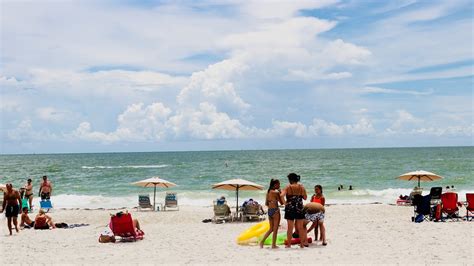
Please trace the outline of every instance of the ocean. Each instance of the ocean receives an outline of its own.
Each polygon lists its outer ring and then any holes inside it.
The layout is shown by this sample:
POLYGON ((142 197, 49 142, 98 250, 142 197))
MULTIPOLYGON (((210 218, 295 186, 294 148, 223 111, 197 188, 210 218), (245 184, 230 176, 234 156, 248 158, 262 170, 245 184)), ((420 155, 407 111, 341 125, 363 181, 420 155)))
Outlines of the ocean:
MULTIPOLYGON (((394 203, 400 194, 409 194, 416 183, 396 179, 397 175, 416 170, 425 170, 441 175, 444 179, 432 182, 421 182, 426 192, 433 186, 454 186, 463 200, 465 192, 474 192, 474 147, 435 147, 427 148, 332 149, 310 150, 263 150, 127 153, 53 154, 18 155, 0 155, 0 183, 12 182, 16 188, 25 184, 27 178, 32 178, 36 194, 42 175, 47 175, 55 187, 52 200, 55 207, 76 208, 107 208, 132 207, 137 205, 137 194, 153 194, 153 188, 142 188, 131 185, 132 182, 155 176, 174 182, 179 186, 167 190, 157 188, 157 202, 164 202, 165 191, 174 191, 178 193, 179 205, 211 206, 213 200, 222 195, 227 196, 229 202, 234 203, 235 193, 227 191, 211 189, 211 185, 232 178, 243 178, 263 185, 266 189, 271 178, 278 178, 284 186, 287 182, 287 173, 294 172, 301 175, 301 180, 311 195, 316 184, 322 184, 327 203, 370 203, 375 202, 394 203), (344 190, 338 191, 338 185, 344 185, 344 190), (350 185, 355 189, 347 190, 350 185)), ((262 202, 266 191, 241 191, 239 202, 249 197, 262 202)))

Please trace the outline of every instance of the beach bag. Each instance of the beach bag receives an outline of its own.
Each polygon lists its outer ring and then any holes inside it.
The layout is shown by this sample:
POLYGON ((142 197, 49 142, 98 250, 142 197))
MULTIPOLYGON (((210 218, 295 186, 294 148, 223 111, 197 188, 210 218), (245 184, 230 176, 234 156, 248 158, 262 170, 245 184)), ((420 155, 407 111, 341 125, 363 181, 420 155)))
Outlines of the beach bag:
POLYGON ((108 243, 110 242, 115 243, 116 240, 114 235, 109 226, 108 225, 100 235, 98 241, 101 243, 108 243))
POLYGON ((415 223, 420 223, 424 221, 424 215, 422 214, 418 214, 415 218, 415 223))

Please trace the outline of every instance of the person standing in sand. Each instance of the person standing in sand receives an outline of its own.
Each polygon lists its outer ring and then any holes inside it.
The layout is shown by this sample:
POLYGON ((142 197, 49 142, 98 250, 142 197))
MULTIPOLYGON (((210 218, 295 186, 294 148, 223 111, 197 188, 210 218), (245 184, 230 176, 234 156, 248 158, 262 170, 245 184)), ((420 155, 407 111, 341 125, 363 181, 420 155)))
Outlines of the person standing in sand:
POLYGON ((21 200, 20 195, 18 191, 14 190, 12 184, 7 184, 6 187, 7 191, 4 194, 2 209, 0 212, 1 214, 5 209, 5 215, 7 218, 7 224, 10 235, 12 235, 12 220, 14 225, 16 232, 19 232, 18 227, 18 223, 17 219, 19 212, 21 204, 21 200))
POLYGON ((279 207, 279 203, 283 205, 284 201, 281 196, 280 187, 280 183, 278 179, 271 179, 268 191, 266 197, 265 205, 268 207, 268 214, 270 226, 269 230, 265 234, 260 243, 260 247, 263 248, 264 243, 268 236, 273 232, 272 239, 272 248, 279 248, 276 245, 276 240, 281 218, 279 207))
MULTIPOLYGON (((326 232, 324 224, 324 217, 325 213, 322 211, 313 214, 307 213, 306 212, 305 217, 308 222, 312 222, 312 224, 308 231, 309 233, 314 227, 315 233, 315 241, 317 241, 318 237, 318 227, 321 233, 320 238, 321 242, 322 240, 322 245, 326 246, 327 245, 326 238, 326 232)), ((318 203, 322 205, 324 208, 325 204, 325 198, 323 194, 323 189, 321 185, 316 185, 314 188, 315 193, 311 198, 311 202, 314 203, 318 203)))
POLYGON ((52 185, 50 181, 48 181, 48 177, 47 176, 43 176, 43 181, 40 185, 39 194, 41 198, 41 200, 49 200, 51 195, 52 195, 52 185))
POLYGON ((24 187, 25 191, 25 198, 27 198, 29 202, 29 206, 32 211, 33 209, 33 204, 32 206, 33 198, 33 192, 32 179, 29 178, 27 181, 27 182, 24 187))
POLYGON ((304 226, 305 217, 303 209, 303 200, 307 200, 307 195, 306 190, 303 185, 299 183, 300 179, 300 176, 294 173, 289 173, 288 178, 290 184, 286 186, 282 193, 282 197, 286 197, 285 213, 284 217, 287 221, 288 225, 287 234, 287 241, 286 248, 291 248, 291 243, 293 232, 294 226, 298 232, 300 239, 300 247, 303 248, 308 245, 307 242, 306 230, 304 226))

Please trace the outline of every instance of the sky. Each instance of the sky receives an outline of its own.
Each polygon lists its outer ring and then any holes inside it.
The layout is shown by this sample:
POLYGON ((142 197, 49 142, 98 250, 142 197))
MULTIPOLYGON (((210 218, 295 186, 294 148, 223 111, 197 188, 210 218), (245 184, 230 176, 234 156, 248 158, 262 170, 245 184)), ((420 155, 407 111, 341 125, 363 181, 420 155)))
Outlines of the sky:
POLYGON ((366 0, 274 1, 267 0, 141 1, 75 1, 71 0, 25 1, 0 0, 1 53, 0 58, 0 123, 1 153, 45 153, 198 150, 396 147, 441 146, 473 146, 473 84, 474 66, 473 6, 471 0, 421 1, 411 0, 389 1, 366 0))

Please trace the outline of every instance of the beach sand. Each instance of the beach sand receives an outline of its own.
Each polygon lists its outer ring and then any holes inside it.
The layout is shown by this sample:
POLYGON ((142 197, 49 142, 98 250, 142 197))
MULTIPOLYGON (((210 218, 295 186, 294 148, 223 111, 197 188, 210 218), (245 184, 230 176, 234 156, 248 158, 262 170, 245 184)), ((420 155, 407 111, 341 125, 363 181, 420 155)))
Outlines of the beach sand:
MULTIPOLYGON (((131 243, 98 243, 98 237, 105 227, 113 210, 54 210, 51 214, 55 222, 76 223, 89 223, 90 226, 71 229, 39 230, 24 230, 7 237, 6 218, 0 218, 1 265, 12 264, 130 264, 267 264, 314 264, 318 263, 347 264, 394 264, 398 263, 419 264, 447 263, 452 264, 468 264, 473 262, 474 238, 474 222, 425 222, 417 224, 411 222, 413 208, 376 204, 365 205, 335 205, 326 207, 326 221, 328 245, 323 247, 320 242, 304 249, 294 246, 290 249, 281 248, 274 250, 267 247, 262 249, 256 246, 241 246, 236 244, 236 237, 253 223, 228 223, 222 224, 202 223, 203 219, 212 218, 212 207, 190 207, 182 206, 179 211, 157 212, 137 212, 131 209, 132 217, 138 218, 146 234, 144 240, 131 243)), ((463 207, 461 214, 466 213, 463 207)))

